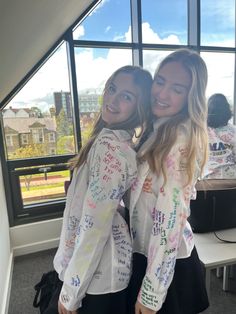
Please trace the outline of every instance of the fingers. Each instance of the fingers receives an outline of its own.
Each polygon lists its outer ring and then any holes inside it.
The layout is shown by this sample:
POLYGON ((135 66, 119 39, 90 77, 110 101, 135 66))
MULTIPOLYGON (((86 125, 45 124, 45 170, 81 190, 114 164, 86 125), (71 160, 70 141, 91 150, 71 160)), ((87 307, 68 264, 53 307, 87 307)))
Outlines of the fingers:
POLYGON ((76 311, 70 311, 66 309, 60 301, 58 301, 58 314, 76 314, 79 313, 75 310, 76 311))

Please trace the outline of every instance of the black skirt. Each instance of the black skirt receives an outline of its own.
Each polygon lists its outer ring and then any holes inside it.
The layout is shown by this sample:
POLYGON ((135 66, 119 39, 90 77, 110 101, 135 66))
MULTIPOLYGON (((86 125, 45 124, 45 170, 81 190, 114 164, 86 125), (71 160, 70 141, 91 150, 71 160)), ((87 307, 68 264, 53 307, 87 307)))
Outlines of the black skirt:
MULTIPOLYGON (((175 273, 171 284, 168 290, 166 298, 161 308, 158 312, 158 314, 196 314, 201 312, 208 308, 209 304, 205 283, 204 268, 197 254, 196 248, 194 248, 190 257, 176 260, 175 273)), ((146 257, 136 252, 133 257, 133 272, 128 289, 128 307, 127 314, 135 314, 134 308, 144 275, 146 271, 147 261, 146 257)))

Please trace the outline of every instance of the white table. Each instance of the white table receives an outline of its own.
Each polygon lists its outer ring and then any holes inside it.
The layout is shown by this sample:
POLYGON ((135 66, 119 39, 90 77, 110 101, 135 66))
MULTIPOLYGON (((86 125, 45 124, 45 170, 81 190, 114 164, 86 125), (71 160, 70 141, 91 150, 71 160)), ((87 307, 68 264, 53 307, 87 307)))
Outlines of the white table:
MULTIPOLYGON (((209 296, 210 294, 210 278, 211 270, 220 267, 224 267, 223 284, 223 290, 228 291, 228 277, 229 267, 226 267, 231 265, 236 264, 236 243, 226 243, 221 241, 216 238, 213 232, 208 233, 194 233, 195 243, 198 253, 200 259, 204 265, 206 270, 206 285, 209 296)), ((218 231, 216 232, 219 237, 231 241, 236 241, 236 228, 232 229, 218 231)))

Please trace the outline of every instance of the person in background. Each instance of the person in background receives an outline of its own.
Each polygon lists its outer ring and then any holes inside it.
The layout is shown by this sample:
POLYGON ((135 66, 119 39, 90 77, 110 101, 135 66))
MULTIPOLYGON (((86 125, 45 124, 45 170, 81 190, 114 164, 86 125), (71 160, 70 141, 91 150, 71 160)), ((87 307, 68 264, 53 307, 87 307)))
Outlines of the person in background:
POLYGON ((236 179, 236 126, 228 122, 232 117, 232 113, 228 102, 226 98, 223 94, 218 93, 211 96, 208 101, 208 125, 209 147, 209 159, 207 163, 206 168, 204 179, 236 179))
POLYGON ((141 145, 138 151, 140 162, 138 169, 138 180, 132 188, 130 198, 130 225, 133 243, 133 271, 129 286, 128 313, 143 314, 195 314, 201 312, 209 306, 202 269, 194 244, 193 234, 187 219, 189 215, 190 200, 195 194, 194 186, 202 171, 207 158, 208 143, 207 132, 207 107, 205 99, 205 91, 207 83, 207 68, 201 57, 194 51, 187 49, 179 49, 166 57, 160 64, 156 71, 151 91, 151 105, 154 118, 152 133, 144 135, 145 141, 141 145))
POLYGON ((131 261, 132 251, 130 235, 126 221, 118 209, 121 200, 124 194, 136 180, 137 172, 136 154, 132 147, 132 138, 137 127, 143 127, 149 116, 150 89, 152 84, 151 74, 147 71, 135 66, 126 66, 117 70, 108 80, 105 86, 101 113, 94 127, 91 138, 75 159, 71 161, 73 172, 72 181, 68 190, 59 247, 54 259, 54 267, 63 283, 58 302, 58 310, 59 314, 77 313, 82 314, 118 314, 125 313, 126 303, 126 292, 131 273, 131 261))

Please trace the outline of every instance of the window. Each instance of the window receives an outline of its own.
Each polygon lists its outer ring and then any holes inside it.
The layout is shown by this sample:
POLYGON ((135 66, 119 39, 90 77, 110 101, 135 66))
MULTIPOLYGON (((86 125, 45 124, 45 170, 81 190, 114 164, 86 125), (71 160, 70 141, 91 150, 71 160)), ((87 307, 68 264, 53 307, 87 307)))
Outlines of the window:
POLYGON ((4 102, 1 115, 6 156, 2 150, 8 175, 6 182, 7 199, 12 225, 61 216, 65 203, 63 182, 69 180, 70 173, 67 167, 68 160, 75 155, 89 138, 93 124, 99 113, 102 102, 102 94, 105 82, 114 70, 124 65, 133 64, 142 66, 154 74, 159 62, 169 53, 180 47, 191 47, 199 52, 206 62, 209 75, 207 91, 207 97, 214 93, 224 93, 232 105, 235 103, 235 56, 236 52, 235 39, 235 0, 147 0, 114 0, 110 1, 102 0, 88 15, 81 18, 66 32, 60 45, 56 44, 44 57, 37 70, 29 74, 16 93, 9 102, 4 102))
POLYGON ((182 44, 187 44, 187 5, 188 0, 164 0, 149 0, 147 1, 141 1, 142 7, 142 37, 144 43, 161 44, 173 44, 177 45, 182 44))
POLYGON ((130 27, 131 23, 130 6, 130 2, 126 0, 119 0, 105 1, 103 0, 91 13, 91 14, 87 16, 83 22, 79 24, 77 28, 74 30, 73 35, 74 39, 87 40, 105 41, 120 42, 131 42, 131 34, 130 27))
POLYGON ((49 142, 55 142, 55 133, 50 133, 48 134, 49 138, 49 142))
POLYGON ((32 135, 32 142, 37 144, 39 143, 43 143, 44 141, 44 136, 43 129, 31 129, 32 135))
POLYGON ((235 0, 217 0, 219 1, 211 0, 201 0, 201 45, 209 46, 226 47, 235 47, 235 0))
POLYGON ((6 135, 6 145, 9 146, 13 146, 13 139, 11 135, 6 135))
POLYGON ((228 99, 233 104, 234 86, 234 79, 235 57, 235 53, 211 52, 202 52, 201 55, 205 61, 207 66, 208 72, 208 76, 207 95, 208 97, 215 93, 223 93, 228 99))
POLYGON ((24 145, 28 144, 28 134, 21 134, 21 141, 22 145, 24 145))

